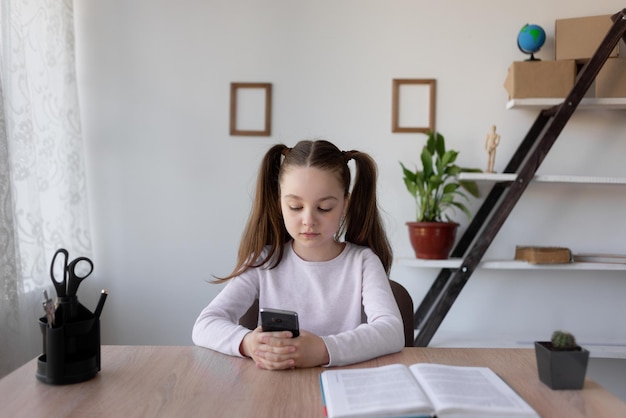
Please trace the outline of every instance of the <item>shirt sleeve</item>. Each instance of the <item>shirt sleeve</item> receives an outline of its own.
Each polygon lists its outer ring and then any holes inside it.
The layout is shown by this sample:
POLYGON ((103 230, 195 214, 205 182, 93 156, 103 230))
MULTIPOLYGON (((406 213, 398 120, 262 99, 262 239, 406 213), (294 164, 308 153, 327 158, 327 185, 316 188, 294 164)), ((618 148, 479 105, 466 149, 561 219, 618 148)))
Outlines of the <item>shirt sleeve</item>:
POLYGON ((213 299, 209 305, 202 310, 193 327, 192 338, 194 344, 200 346, 212 349, 225 354, 243 357, 239 350, 240 345, 245 335, 251 331, 238 323, 239 319, 250 307, 258 296, 258 287, 253 279, 254 269, 250 269, 244 273, 230 280, 221 292, 213 299))
POLYGON ((336 334, 322 337, 328 350, 330 359, 328 366, 337 366, 356 363, 384 355, 401 351, 404 346, 404 333, 403 322, 386 273, 379 258, 369 249, 363 252, 362 275, 362 302, 367 321, 354 329, 336 334))

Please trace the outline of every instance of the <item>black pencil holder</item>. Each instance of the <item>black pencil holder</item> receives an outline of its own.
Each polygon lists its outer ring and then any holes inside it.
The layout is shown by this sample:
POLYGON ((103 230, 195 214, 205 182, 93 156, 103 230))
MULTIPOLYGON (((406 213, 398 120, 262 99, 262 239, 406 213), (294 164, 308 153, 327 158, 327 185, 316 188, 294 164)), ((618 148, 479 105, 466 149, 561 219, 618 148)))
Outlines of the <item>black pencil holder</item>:
POLYGON ((80 303, 75 296, 59 298, 59 304, 55 311, 55 318, 54 325, 49 328, 46 316, 39 318, 39 325, 43 338, 43 353, 38 359, 36 376, 38 380, 50 384, 68 384, 81 382, 93 378, 100 370, 100 322, 98 318, 80 303))

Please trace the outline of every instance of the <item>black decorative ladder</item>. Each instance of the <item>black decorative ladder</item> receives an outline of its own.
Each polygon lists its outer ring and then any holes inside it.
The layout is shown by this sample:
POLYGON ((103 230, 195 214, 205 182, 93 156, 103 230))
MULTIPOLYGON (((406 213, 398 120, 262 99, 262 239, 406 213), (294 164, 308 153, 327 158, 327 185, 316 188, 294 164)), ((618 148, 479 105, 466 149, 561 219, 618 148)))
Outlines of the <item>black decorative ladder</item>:
POLYGON ((573 88, 562 103, 554 107, 542 110, 505 168, 504 173, 517 173, 515 181, 503 181, 495 184, 465 232, 451 252, 451 258, 463 258, 460 268, 444 268, 440 272, 415 313, 415 328, 418 332, 414 342, 414 346, 427 346, 454 302, 478 265, 493 240, 532 179, 540 165, 590 87, 612 51, 622 38, 626 43, 626 8, 611 17, 613 25, 593 56, 585 65, 579 74, 573 88))

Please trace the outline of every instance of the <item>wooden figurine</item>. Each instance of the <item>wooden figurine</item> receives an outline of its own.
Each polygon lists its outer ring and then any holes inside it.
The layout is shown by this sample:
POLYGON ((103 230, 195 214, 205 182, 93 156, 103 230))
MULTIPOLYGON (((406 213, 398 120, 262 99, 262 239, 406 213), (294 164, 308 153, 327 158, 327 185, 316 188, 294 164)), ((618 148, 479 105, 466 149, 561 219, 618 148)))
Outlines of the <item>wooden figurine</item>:
POLYGON ((500 135, 496 133, 496 126, 492 124, 491 132, 489 132, 486 138, 485 143, 485 149, 488 154, 488 160, 486 172, 489 173, 495 173, 494 168, 496 152, 496 149, 500 142, 500 135))

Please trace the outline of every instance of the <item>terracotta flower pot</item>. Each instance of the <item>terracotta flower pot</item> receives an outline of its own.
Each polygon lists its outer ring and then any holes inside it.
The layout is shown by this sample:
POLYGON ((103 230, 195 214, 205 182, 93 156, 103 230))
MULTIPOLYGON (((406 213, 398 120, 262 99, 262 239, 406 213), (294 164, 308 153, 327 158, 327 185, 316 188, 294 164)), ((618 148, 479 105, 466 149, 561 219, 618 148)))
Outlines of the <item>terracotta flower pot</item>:
POLYGON ((447 259, 452 248, 455 242, 456 232, 459 224, 452 222, 407 222, 410 240, 417 258, 426 259, 447 259))

